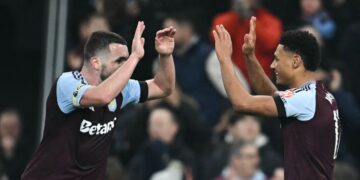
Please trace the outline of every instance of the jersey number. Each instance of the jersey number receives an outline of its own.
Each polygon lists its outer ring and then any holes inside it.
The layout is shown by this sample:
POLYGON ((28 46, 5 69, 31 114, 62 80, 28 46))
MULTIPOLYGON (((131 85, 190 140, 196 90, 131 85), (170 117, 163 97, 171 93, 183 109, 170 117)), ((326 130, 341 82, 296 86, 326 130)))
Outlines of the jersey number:
POLYGON ((333 112, 333 116, 335 123, 335 145, 333 159, 336 159, 340 143, 341 132, 339 124, 339 114, 338 110, 334 110, 333 112))

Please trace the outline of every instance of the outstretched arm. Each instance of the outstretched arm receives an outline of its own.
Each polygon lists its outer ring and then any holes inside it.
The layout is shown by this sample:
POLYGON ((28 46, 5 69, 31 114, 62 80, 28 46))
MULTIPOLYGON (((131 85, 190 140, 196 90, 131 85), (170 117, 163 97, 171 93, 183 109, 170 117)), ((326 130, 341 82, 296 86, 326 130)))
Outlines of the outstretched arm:
MULTIPOLYGON (((132 46, 132 52, 127 61, 110 76, 105 80, 97 86, 89 88, 90 89, 86 90, 79 103, 81 107, 95 106, 99 106, 109 104, 123 89, 126 85, 130 78, 136 66, 144 54, 144 38, 142 38, 142 34, 145 28, 144 22, 140 21, 137 26, 134 36, 132 46)), ((79 89, 82 87, 78 87, 79 89)))
POLYGON ((254 113, 266 116, 274 117, 278 116, 277 108, 273 96, 253 96, 248 93, 244 88, 235 75, 234 69, 231 58, 232 52, 232 44, 231 39, 229 34, 226 30, 222 25, 218 25, 213 32, 215 43, 216 52, 219 60, 225 89, 232 104, 235 110, 240 111, 251 113, 254 113))
POLYGON ((175 87, 175 69, 172 54, 175 46, 174 37, 176 31, 173 27, 169 27, 159 31, 156 33, 155 42, 155 47, 159 55, 159 68, 154 78, 155 79, 147 80, 149 91, 148 99, 155 99, 164 97, 170 95, 175 87))
POLYGON ((274 85, 264 71, 257 59, 255 55, 256 33, 256 18, 252 16, 250 23, 250 32, 244 36, 244 43, 242 49, 243 53, 245 57, 247 68, 251 84, 257 94, 264 95, 274 95, 277 90, 276 86, 274 85))

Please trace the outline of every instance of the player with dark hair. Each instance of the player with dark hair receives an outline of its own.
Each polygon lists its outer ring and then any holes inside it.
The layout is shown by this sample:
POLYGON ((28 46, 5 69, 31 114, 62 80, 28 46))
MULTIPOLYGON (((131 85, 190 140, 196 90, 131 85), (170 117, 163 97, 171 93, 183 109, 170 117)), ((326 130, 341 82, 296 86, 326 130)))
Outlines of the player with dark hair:
POLYGON ((252 84, 254 89, 259 95, 254 96, 249 94, 243 87, 236 78, 233 65, 231 60, 232 50, 232 44, 230 35, 222 25, 218 25, 213 32, 215 39, 216 52, 220 62, 223 80, 226 91, 235 110, 258 114, 270 117, 279 117, 281 120, 281 126, 283 137, 284 164, 285 170, 285 179, 313 180, 326 179, 332 179, 334 167, 334 159, 336 159, 340 138, 340 128, 339 115, 335 99, 325 88, 321 81, 316 81, 314 72, 318 67, 320 60, 320 50, 315 38, 310 33, 301 31, 293 31, 285 32, 282 36, 279 44, 274 54, 275 58, 271 65, 276 75, 276 83, 291 88, 285 91, 278 91, 276 87, 265 74, 258 61, 255 56, 256 30, 256 18, 252 17, 250 24, 250 32, 245 35, 242 50, 245 57, 250 78, 252 84))
POLYGON ((145 27, 144 22, 138 22, 132 44, 132 51, 129 55, 126 41, 120 36, 114 33, 106 32, 94 32, 85 44, 84 64, 80 73, 76 71, 63 73, 54 83, 47 100, 44 136, 40 145, 22 176, 23 180, 95 180, 105 180, 105 171, 114 127, 119 120, 120 109, 130 103, 139 103, 151 99, 165 97, 171 93, 175 85, 175 72, 172 54, 174 47, 174 35, 176 30, 171 27, 158 31, 155 38, 155 47, 159 55, 159 61, 160 67, 154 79, 146 81, 137 81, 130 78, 136 66, 144 54, 144 38, 141 37, 145 27))

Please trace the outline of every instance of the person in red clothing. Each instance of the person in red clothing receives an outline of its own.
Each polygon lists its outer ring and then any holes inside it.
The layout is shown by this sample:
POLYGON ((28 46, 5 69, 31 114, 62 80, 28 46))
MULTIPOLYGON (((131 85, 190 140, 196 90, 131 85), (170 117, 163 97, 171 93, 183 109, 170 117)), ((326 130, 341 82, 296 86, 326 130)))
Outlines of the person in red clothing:
MULTIPOLYGON (((270 68, 270 65, 273 59, 273 53, 276 48, 282 33, 282 22, 268 11, 264 8, 260 6, 259 0, 232 0, 232 9, 228 11, 218 15, 213 19, 211 30, 215 29, 215 26, 222 24, 228 31, 232 39, 233 45, 233 51, 232 58, 234 62, 243 73, 249 81, 244 57, 242 53, 242 46, 244 42, 244 35, 249 32, 250 27, 249 24, 251 16, 257 16, 257 27, 262 27, 256 29, 257 38, 257 42, 256 46, 257 48, 255 53, 259 60, 261 65, 264 69, 265 73, 270 77, 272 76, 272 72, 270 68)), ((210 40, 214 41, 212 31, 210 31, 210 40)))

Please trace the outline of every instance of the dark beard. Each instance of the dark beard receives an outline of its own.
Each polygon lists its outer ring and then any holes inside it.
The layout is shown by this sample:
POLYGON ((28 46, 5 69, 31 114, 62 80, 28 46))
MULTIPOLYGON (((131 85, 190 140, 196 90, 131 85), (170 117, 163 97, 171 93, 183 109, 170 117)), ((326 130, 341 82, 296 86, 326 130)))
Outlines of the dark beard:
POLYGON ((110 75, 105 74, 105 73, 107 69, 105 65, 102 65, 102 71, 100 73, 100 79, 103 81, 107 79, 110 75))
POLYGON ((108 76, 106 76, 102 74, 100 74, 100 78, 102 81, 106 80, 108 76))

